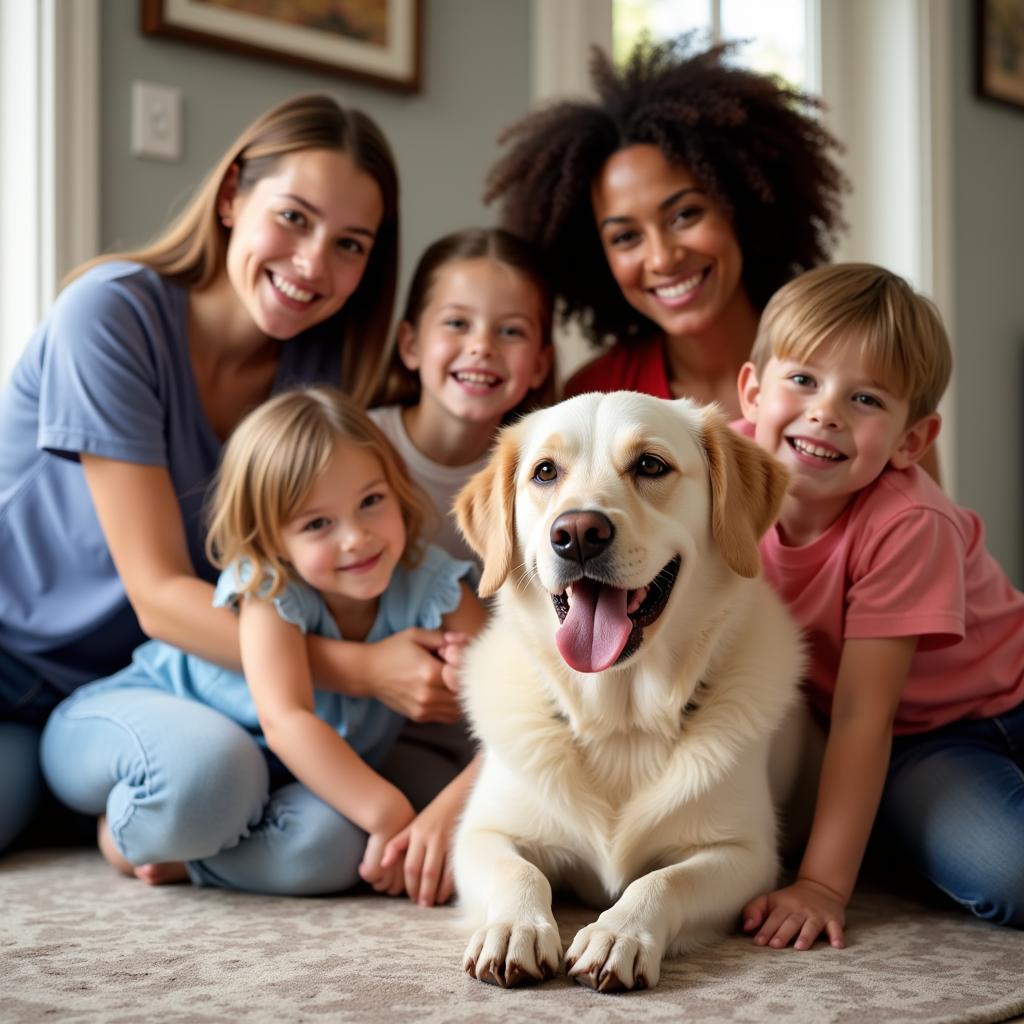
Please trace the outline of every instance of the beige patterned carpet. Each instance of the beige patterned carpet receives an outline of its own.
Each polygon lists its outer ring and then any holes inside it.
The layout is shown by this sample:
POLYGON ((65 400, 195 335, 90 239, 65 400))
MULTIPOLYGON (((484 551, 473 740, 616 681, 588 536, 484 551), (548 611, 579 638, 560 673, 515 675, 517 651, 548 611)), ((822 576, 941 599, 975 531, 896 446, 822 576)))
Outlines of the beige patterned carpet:
MULTIPOLYGON (((181 887, 157 889, 114 875, 93 851, 76 849, 17 853, 0 860, 0 1019, 6 1024, 58 1022, 366 1022, 592 1022, 661 1021, 888 1024, 940 1022, 983 1024, 1008 1020, 1024 1012, 1024 935, 980 923, 959 912, 867 891, 857 897, 849 912, 850 946, 842 952, 819 946, 807 953, 758 949, 739 934, 706 951, 667 963, 657 990, 621 996, 600 995, 559 978, 538 989, 503 992, 471 980, 459 968, 463 940, 453 909, 422 910, 404 901, 371 896, 323 899, 271 898, 181 887)), ((590 917, 586 910, 567 906, 559 915, 566 941, 590 917)))

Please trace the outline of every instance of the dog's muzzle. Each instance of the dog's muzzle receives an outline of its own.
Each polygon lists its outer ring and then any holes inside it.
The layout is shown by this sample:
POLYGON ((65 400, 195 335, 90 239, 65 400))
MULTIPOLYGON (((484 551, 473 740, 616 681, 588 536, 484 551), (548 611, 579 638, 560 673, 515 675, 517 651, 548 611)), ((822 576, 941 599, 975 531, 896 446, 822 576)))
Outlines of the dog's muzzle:
POLYGON ((645 628, 657 620, 666 606, 681 567, 681 556, 676 556, 644 587, 633 589, 622 588, 583 574, 561 593, 552 595, 552 601, 561 625, 556 634, 556 644, 565 662, 576 671, 591 673, 602 671, 627 659, 640 648, 645 628))

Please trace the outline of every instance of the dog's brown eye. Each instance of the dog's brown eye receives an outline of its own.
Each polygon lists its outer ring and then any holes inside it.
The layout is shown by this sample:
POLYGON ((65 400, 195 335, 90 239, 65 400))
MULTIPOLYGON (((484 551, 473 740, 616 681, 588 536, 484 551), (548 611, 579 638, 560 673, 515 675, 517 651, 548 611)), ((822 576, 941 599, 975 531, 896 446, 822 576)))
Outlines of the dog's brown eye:
POLYGON ((558 472, 557 468, 553 462, 545 460, 535 466, 532 479, 541 483, 548 483, 553 481, 557 478, 558 472))
POLYGON ((669 467, 667 463, 659 457, 648 454, 643 454, 637 461, 635 465, 635 471, 637 475, 652 478, 659 477, 664 475, 669 472, 669 467))

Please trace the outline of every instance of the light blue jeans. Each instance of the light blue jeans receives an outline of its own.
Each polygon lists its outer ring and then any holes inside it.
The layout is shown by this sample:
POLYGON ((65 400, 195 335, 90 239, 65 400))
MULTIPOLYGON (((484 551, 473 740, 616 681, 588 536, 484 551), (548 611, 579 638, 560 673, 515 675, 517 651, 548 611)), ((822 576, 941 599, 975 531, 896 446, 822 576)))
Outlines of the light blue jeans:
POLYGON ((875 841, 890 855, 917 872, 978 917, 996 923, 1024 929, 1024 703, 1011 711, 990 719, 963 720, 925 734, 894 739, 890 769, 875 828, 875 841))
MULTIPOLYGON (((105 813, 116 845, 132 864, 185 860, 194 883, 275 894, 308 895, 345 891, 360 882, 357 870, 368 836, 299 783, 236 722, 207 706, 151 688, 97 683, 81 689, 57 707, 42 733, 41 760, 46 780, 60 800, 80 812, 97 816, 105 813)), ((392 760, 417 778, 427 800, 454 776, 458 766, 429 752, 394 750, 392 760)), ((424 803, 410 796, 415 807, 424 803)))

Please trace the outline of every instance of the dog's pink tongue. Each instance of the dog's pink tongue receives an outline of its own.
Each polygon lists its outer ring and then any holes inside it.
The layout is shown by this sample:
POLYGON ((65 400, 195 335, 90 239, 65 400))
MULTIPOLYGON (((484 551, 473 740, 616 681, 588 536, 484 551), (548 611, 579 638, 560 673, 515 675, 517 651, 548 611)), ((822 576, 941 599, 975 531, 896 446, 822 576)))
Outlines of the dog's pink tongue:
POLYGON ((632 624, 626 613, 628 592, 624 589, 616 588, 582 579, 574 585, 567 615, 556 635, 556 643, 563 658, 570 667, 581 672, 599 672, 611 666, 618 658, 626 644, 632 629, 632 624))

